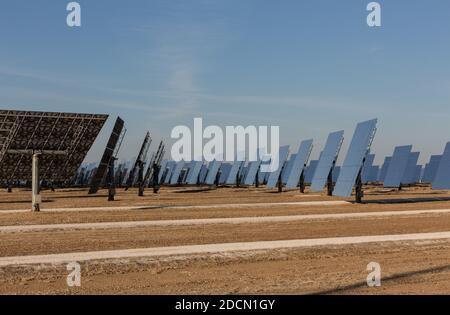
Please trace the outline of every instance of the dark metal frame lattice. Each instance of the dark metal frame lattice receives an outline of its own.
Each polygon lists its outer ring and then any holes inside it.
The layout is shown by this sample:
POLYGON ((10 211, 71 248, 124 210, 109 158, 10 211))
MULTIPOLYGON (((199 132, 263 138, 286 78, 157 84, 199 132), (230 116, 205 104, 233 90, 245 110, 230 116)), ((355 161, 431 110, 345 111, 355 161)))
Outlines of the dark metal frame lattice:
POLYGON ((40 160, 40 175, 43 180, 57 182, 66 182, 71 180, 94 142, 108 117, 108 115, 98 114, 88 114, 53 112, 22 111, 12 110, 0 110, 0 181, 7 182, 22 180, 31 180, 31 162, 29 154, 18 154, 12 151, 65 151, 66 155, 44 154, 40 160))
POLYGON ((108 169, 111 164, 111 159, 116 159, 119 150, 124 136, 126 131, 124 127, 124 121, 119 117, 117 117, 116 121, 107 144, 101 160, 99 165, 94 175, 91 180, 89 193, 92 194, 97 192, 100 186, 104 185, 108 169))

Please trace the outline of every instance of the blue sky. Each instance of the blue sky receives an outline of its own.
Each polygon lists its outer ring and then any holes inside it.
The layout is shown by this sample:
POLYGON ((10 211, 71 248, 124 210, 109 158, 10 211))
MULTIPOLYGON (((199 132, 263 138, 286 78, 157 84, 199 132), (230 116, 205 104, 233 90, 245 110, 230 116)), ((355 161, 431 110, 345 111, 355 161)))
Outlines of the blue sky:
POLYGON ((88 156, 89 161, 98 160, 115 117, 119 115, 127 122, 128 134, 122 152, 123 157, 134 157, 147 129, 154 135, 153 150, 159 137, 169 140, 171 128, 181 124, 192 125, 193 117, 202 117, 205 125, 280 125, 281 144, 291 144, 294 150, 302 139, 315 138, 314 156, 318 155, 330 131, 345 129, 347 146, 357 122, 377 117, 380 123, 373 147, 377 164, 393 151, 395 145, 413 144, 415 150, 421 151, 421 162, 428 160, 430 154, 441 154, 446 141, 450 141, 450 2, 446 0, 418 1, 382 1, 382 27, 374 29, 366 25, 366 5, 371 1, 293 0, 272 1, 248 0, 119 1, 111 0, 79 1, 82 9, 82 28, 69 28, 66 24, 66 4, 70 1, 54 0, 27 1, 23 0, 5 1, 0 8, 0 108, 80 112, 105 113, 113 116, 88 156))

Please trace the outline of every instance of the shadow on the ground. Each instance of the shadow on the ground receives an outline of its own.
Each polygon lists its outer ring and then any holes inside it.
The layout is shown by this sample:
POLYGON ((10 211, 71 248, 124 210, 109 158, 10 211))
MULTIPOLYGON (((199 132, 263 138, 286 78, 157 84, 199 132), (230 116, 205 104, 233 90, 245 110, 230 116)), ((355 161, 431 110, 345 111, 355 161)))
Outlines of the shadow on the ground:
POLYGON ((402 193, 402 192, 409 195, 441 195, 445 193, 437 191, 421 192, 415 191, 403 190, 399 191, 398 189, 387 189, 385 190, 374 190, 367 193, 367 195, 377 196, 378 195, 397 194, 402 193))
POLYGON ((133 211, 153 210, 158 210, 167 208, 171 208, 171 206, 163 205, 157 205, 153 206, 139 207, 140 208, 133 211))
POLYGON ((87 194, 85 195, 81 195, 83 196, 78 195, 72 196, 52 196, 52 198, 59 199, 68 199, 85 198, 108 198, 108 195, 106 194, 90 194, 92 195, 87 194))
MULTIPOLYGON (((362 204, 400 204, 413 203, 434 202, 450 201, 450 197, 416 197, 414 198, 395 198, 387 199, 389 198, 384 199, 368 200, 363 200, 362 204)), ((355 203, 354 201, 351 203, 355 203)))
MULTIPOLYGON (((431 273, 435 273, 445 271, 450 271, 450 265, 443 265, 445 266, 434 267, 426 269, 419 270, 406 272, 397 274, 387 277, 381 277, 381 287, 384 283, 401 279, 405 279, 411 277, 419 275, 423 275, 431 273)), ((310 295, 320 295, 335 294, 344 293, 348 291, 368 288, 367 282, 365 281, 360 282, 345 286, 316 292, 310 293, 310 295)))
POLYGON ((173 192, 175 193, 195 193, 206 192, 211 191, 216 189, 213 188, 195 188, 197 189, 193 189, 179 190, 173 192))
MULTIPOLYGON (((0 201, 0 204, 31 204, 31 197, 30 200, 6 200, 0 201)), ((50 203, 55 201, 51 199, 50 199, 44 199, 43 202, 46 203, 50 203)))

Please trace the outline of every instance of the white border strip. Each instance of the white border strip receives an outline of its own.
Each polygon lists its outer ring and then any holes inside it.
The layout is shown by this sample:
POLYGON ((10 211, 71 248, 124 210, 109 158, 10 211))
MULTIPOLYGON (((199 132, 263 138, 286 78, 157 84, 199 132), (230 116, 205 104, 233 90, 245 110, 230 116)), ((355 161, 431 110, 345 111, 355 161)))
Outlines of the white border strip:
POLYGON ((142 257, 151 257, 181 255, 200 254, 209 254, 229 252, 278 249, 291 248, 297 248, 321 246, 349 245, 356 244, 382 242, 415 241, 446 239, 450 239, 450 232, 445 232, 391 235, 364 236, 350 237, 341 237, 314 239, 248 242, 181 246, 117 250, 86 252, 43 255, 4 257, 0 258, 0 267, 16 265, 43 264, 61 264, 71 262, 78 262, 94 260, 111 259, 118 259, 142 257))
POLYGON ((107 222, 85 223, 55 224, 33 225, 0 226, 0 233, 42 232, 44 231, 73 230, 113 229, 134 228, 158 226, 175 226, 198 225, 227 224, 261 223, 276 222, 285 222, 311 220, 342 219, 353 218, 382 217, 388 217, 426 215, 446 214, 450 213, 450 209, 439 209, 437 210, 421 210, 399 211, 370 212, 348 213, 318 214, 278 216, 250 217, 215 218, 199 219, 165 220, 131 221, 107 222))

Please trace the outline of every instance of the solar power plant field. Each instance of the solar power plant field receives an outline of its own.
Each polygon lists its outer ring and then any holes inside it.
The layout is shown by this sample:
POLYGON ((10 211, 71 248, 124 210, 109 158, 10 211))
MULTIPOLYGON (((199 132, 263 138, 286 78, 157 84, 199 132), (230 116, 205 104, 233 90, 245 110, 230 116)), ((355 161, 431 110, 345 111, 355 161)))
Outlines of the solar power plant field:
POLYGON ((29 212, 30 190, 16 187, 12 193, 0 192, 0 294, 45 293, 68 294, 144 293, 163 294, 222 294, 255 293, 303 294, 312 293, 337 294, 450 293, 450 195, 447 191, 433 190, 427 185, 404 187, 401 191, 376 186, 366 186, 363 204, 355 204, 352 198, 327 197, 324 192, 310 192, 307 187, 305 194, 294 191, 279 193, 264 187, 248 188, 162 187, 159 194, 147 193, 142 197, 137 197, 137 188, 118 189, 113 203, 107 203, 107 190, 102 189, 95 195, 88 195, 88 188, 47 190, 42 191, 43 209, 38 213, 29 212), (371 261, 381 265, 382 283, 381 287, 368 287, 366 281, 368 275, 367 266, 371 261), (68 287, 66 281, 69 272, 66 268, 71 261, 81 264, 81 287, 68 287))
POLYGON ((2 111, 0 194, 0 294, 314 294, 375 294, 450 293, 450 228, 449 143, 441 156, 432 156, 420 179, 421 166, 417 165, 420 152, 411 152, 412 145, 396 147, 392 156, 384 159, 384 175, 374 163, 375 157, 371 147, 377 128, 377 119, 357 123, 342 165, 336 166, 345 131, 331 133, 318 159, 309 162, 314 140, 301 141, 298 151, 291 152, 288 145, 280 147, 279 154, 265 163, 278 162, 278 168, 262 172, 263 161, 221 162, 163 160, 165 153, 164 140, 150 153, 152 138, 148 130, 134 160, 115 165, 126 130, 124 120, 117 118, 99 164, 81 164, 108 116, 98 115, 40 112, 2 111), (79 266, 81 286, 68 286, 72 266, 79 266), (383 286, 369 286, 373 266, 379 266, 383 286), (306 174, 311 186, 305 184, 306 174))

